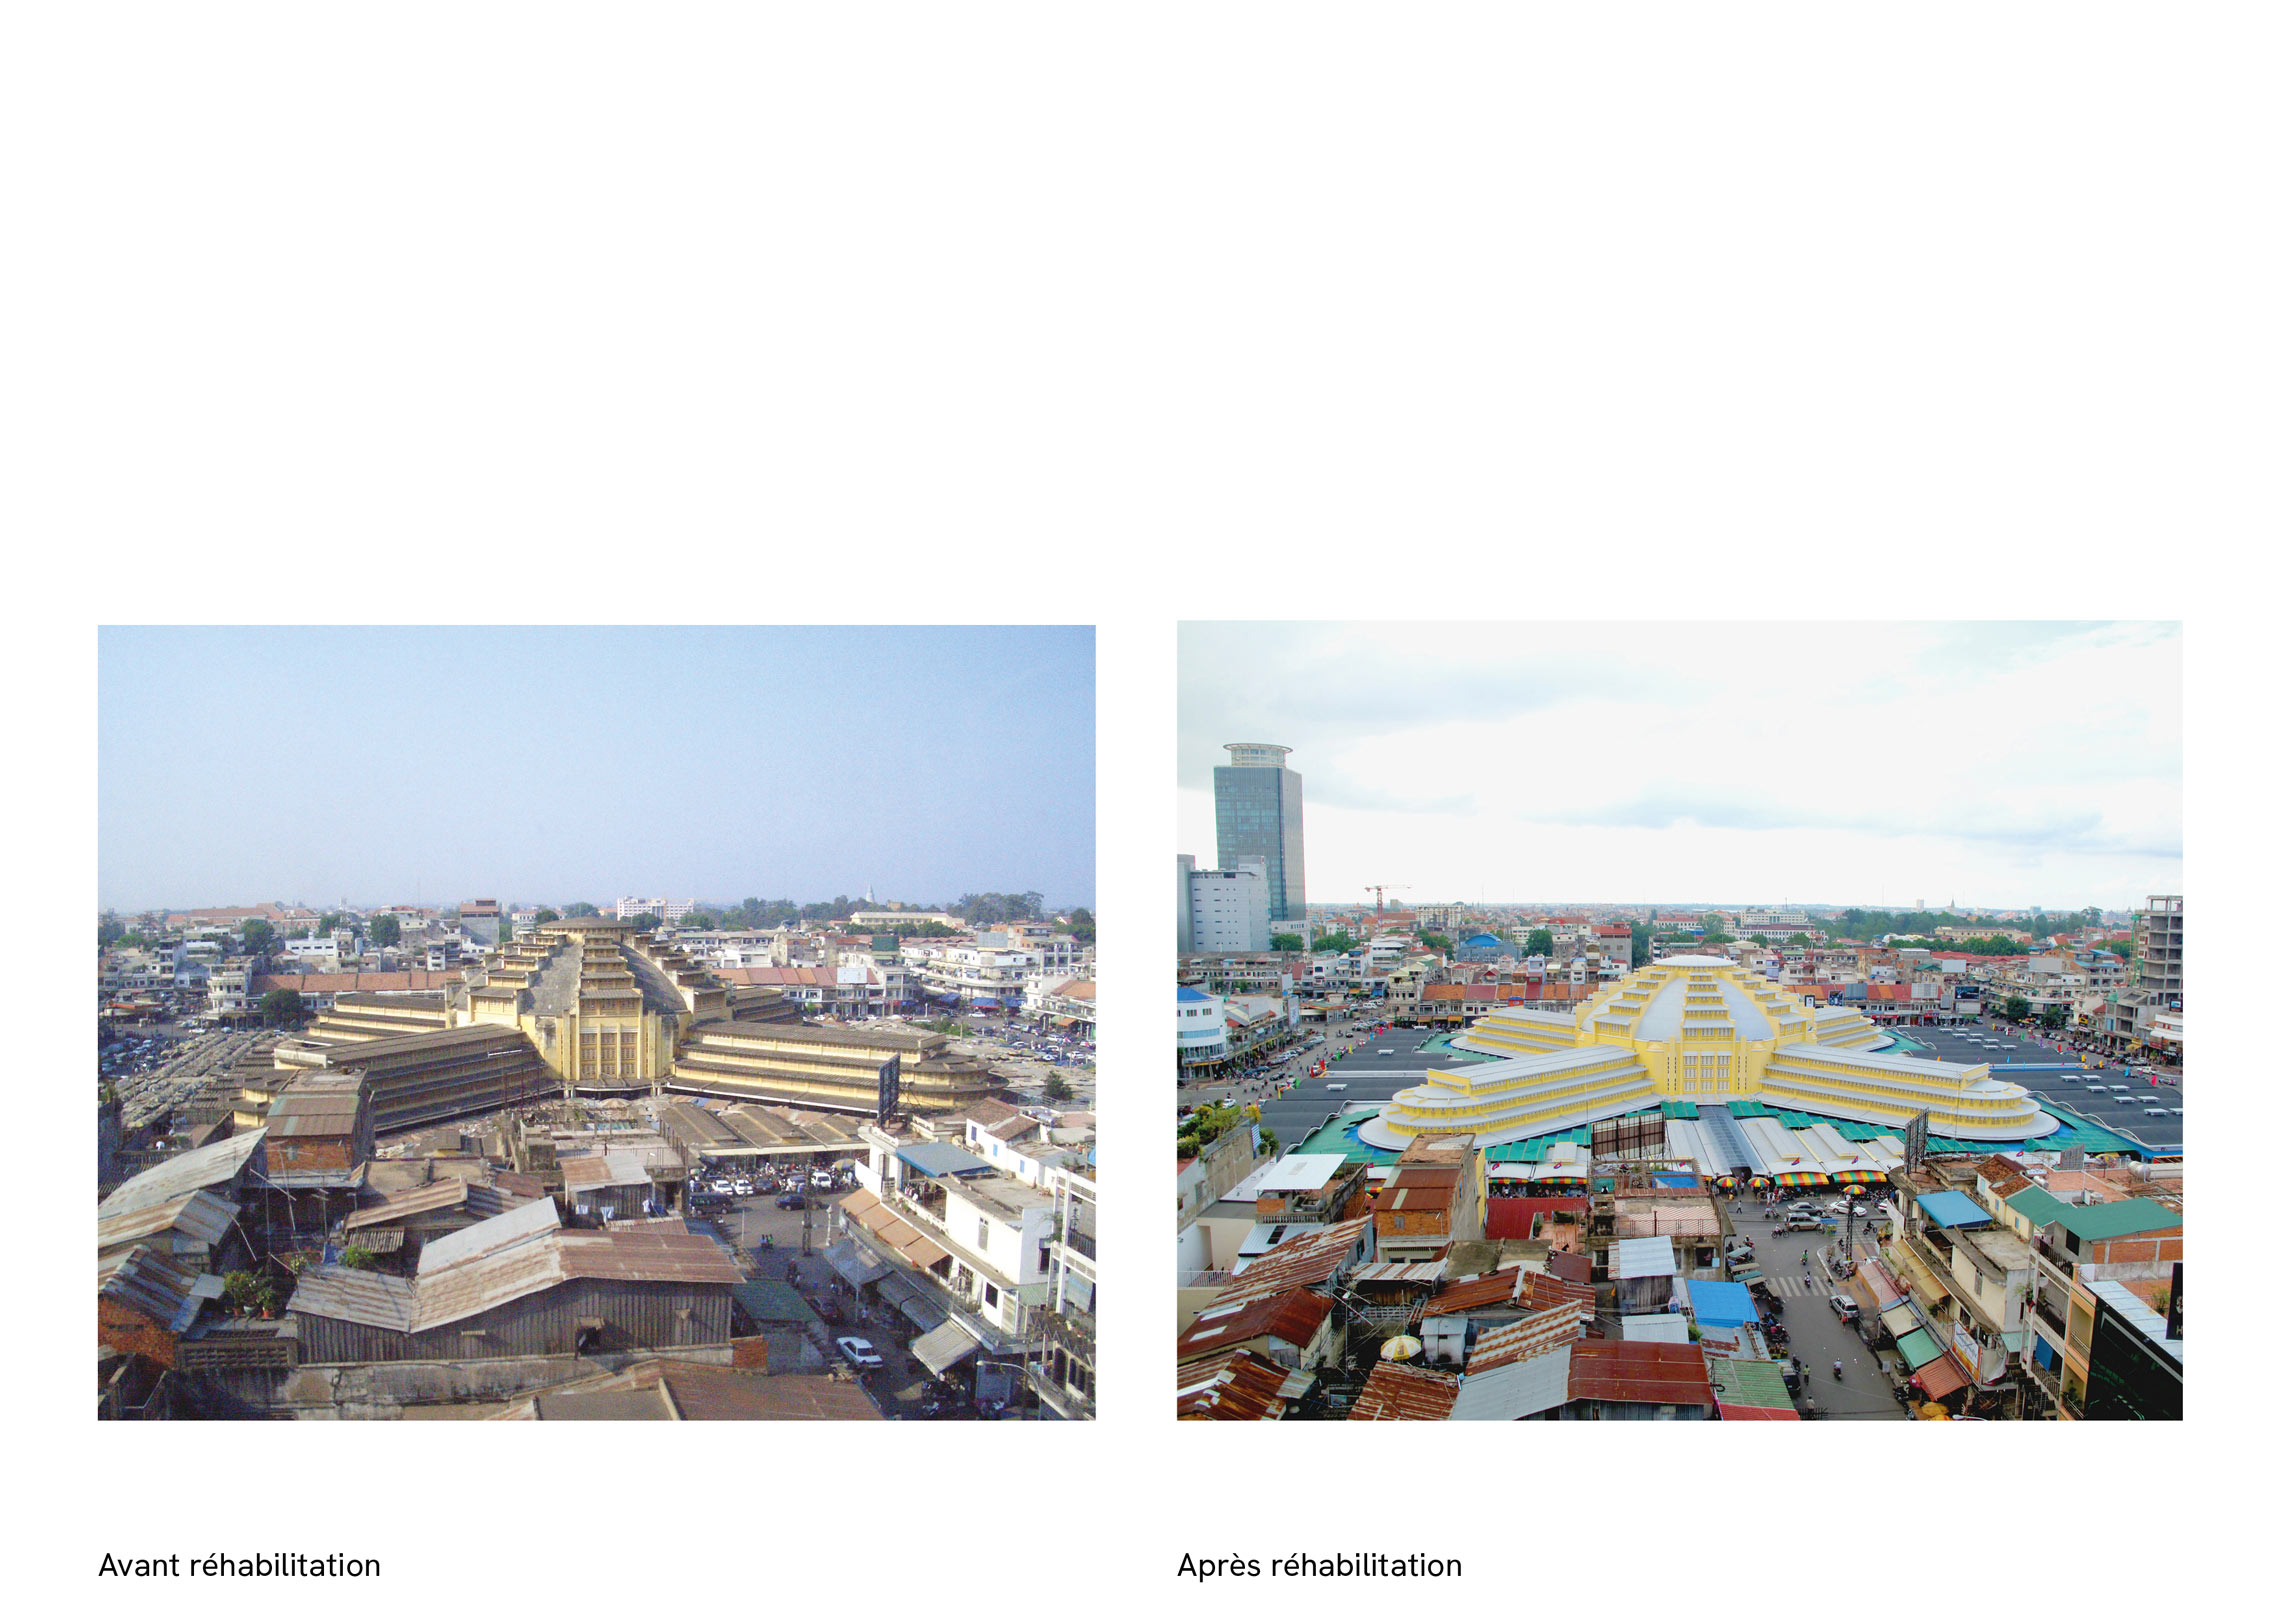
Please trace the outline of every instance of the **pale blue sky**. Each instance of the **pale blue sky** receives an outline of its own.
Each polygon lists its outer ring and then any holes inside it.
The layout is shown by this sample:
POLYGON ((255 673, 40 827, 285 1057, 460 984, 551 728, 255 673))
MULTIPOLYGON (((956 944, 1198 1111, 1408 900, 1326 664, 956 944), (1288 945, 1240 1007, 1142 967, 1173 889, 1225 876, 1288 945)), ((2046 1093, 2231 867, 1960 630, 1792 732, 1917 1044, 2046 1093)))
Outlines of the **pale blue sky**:
POLYGON ((102 628, 99 633, 99 905, 124 910, 284 901, 612 901, 623 894, 824 900, 841 894, 940 902, 969 891, 1038 889, 1054 906, 1094 902, 1094 677, 1091 627, 453 628, 102 628))

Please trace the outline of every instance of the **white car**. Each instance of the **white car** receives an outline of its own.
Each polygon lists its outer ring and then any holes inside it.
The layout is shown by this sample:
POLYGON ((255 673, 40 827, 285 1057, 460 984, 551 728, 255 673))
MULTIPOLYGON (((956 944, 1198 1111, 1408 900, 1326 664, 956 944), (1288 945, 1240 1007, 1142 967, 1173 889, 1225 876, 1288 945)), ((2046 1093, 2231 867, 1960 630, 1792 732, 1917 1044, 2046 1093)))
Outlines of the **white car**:
POLYGON ((858 1368, 866 1370, 879 1368, 884 1365, 884 1360, 868 1340, 858 1337, 841 1337, 835 1340, 838 1349, 847 1360, 858 1368))
POLYGON ((733 1182, 730 1189, 734 1196, 748 1196, 753 1195, 754 1189, 751 1182, 740 1179, 733 1182))

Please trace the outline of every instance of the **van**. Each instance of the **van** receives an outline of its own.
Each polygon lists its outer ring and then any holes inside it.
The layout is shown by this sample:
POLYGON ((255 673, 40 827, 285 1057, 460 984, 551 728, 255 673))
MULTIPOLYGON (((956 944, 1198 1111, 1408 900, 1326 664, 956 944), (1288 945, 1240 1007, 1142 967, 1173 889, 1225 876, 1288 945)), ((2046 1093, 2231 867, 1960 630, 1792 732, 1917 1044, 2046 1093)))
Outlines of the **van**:
POLYGON ((1816 1227, 1822 1218, 1821 1212, 1816 1209, 1792 1209, 1787 1215, 1787 1224, 1793 1227, 1816 1227))
POLYGON ((1831 1294, 1829 1300, 1830 1306, 1835 1314, 1842 1320, 1848 1321, 1857 1320, 1860 1314, 1860 1308, 1856 1301, 1843 1294, 1831 1294))

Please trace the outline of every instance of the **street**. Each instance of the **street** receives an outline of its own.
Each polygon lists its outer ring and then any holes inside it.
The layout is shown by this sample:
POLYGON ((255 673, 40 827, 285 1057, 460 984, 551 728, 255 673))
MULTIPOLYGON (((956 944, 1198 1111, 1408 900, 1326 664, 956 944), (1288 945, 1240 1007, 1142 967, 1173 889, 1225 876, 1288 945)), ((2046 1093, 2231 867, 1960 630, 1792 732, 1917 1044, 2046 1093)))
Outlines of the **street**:
POLYGON ((826 1337, 819 1345, 827 1365, 841 1363, 834 1339, 841 1336, 861 1336, 873 1345, 886 1363, 862 1375, 864 1386, 884 1414, 891 1418, 919 1418, 925 1390, 934 1384, 933 1375, 908 1352, 915 1331, 899 1312, 876 1302, 858 1311, 822 1255, 832 1214, 829 1198, 818 1198, 814 1216, 814 1253, 800 1255, 802 1211, 776 1208, 772 1198, 755 1197, 720 1215, 720 1225, 737 1247, 750 1253, 757 1277, 792 1280, 807 1301, 823 1318, 826 1337), (773 1237, 774 1247, 761 1247, 762 1236, 773 1237))
MULTIPOLYGON (((1793 1232, 1776 1236, 1773 1229, 1789 1211, 1786 1203, 1766 1212, 1746 1197, 1728 1204, 1738 1234, 1752 1238, 1770 1290, 1785 1302, 1778 1318, 1788 1330, 1792 1356, 1810 1372, 1798 1404, 1809 1397, 1830 1420, 1908 1420, 1910 1416, 1896 1400, 1864 1337, 1843 1323, 1831 1308, 1825 1254, 1841 1245, 1841 1233, 1793 1232), (1831 1367, 1842 1360, 1845 1380, 1838 1382, 1831 1367)), ((1864 1326, 1873 1333, 1875 1307, 1864 1287, 1856 1281, 1837 1286, 1862 1306, 1864 1326)), ((1871 1222, 1855 1220, 1855 1262, 1872 1248, 1861 1227, 1871 1222)))

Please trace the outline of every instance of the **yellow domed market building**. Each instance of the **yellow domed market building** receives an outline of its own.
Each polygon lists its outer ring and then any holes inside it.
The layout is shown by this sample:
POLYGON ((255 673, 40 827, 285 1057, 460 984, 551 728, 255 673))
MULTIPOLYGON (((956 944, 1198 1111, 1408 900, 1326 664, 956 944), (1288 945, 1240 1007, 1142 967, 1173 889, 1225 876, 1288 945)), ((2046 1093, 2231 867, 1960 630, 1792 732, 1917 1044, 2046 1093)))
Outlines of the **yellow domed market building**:
POLYGON ((1667 1112, 1691 1113, 1696 1105, 1739 1105, 1742 1114, 1777 1108, 1896 1130, 1924 1111, 1931 1135, 1965 1142, 2011 1143, 2047 1136, 2062 1127, 2022 1086, 1993 1078, 1986 1063, 1964 1064, 1880 1052, 1890 1039, 1857 1009, 1818 1006, 1720 956, 1674 956, 1608 983, 1571 1011, 1510 1009, 1482 1017, 1449 1045, 1486 1058, 1427 1070, 1424 1083, 1400 1092, 1354 1135, 1370 1147, 1401 1151, 1417 1138, 1470 1133, 1482 1146, 1524 1141, 1665 1104, 1667 1112))

